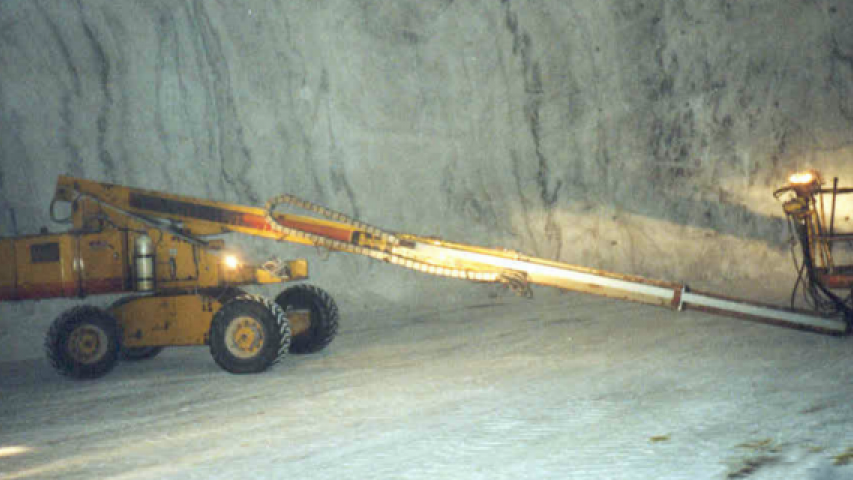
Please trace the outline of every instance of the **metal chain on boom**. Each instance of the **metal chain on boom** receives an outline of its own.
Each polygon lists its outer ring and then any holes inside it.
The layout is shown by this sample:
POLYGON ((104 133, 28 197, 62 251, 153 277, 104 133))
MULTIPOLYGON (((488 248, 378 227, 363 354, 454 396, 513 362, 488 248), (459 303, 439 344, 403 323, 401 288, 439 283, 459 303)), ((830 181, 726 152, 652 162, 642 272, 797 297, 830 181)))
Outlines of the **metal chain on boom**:
POLYGON ((283 194, 269 200, 266 205, 266 209, 268 212, 268 221, 272 226, 278 223, 273 219, 271 214, 275 207, 282 204, 286 204, 312 212, 332 220, 355 228, 363 231, 375 237, 380 238, 386 242, 395 245, 400 245, 400 240, 394 235, 378 228, 364 223, 354 219, 344 214, 314 203, 289 194, 283 194))
POLYGON ((343 214, 288 194, 272 197, 265 205, 266 219, 271 228, 285 235, 309 240, 319 247, 361 255, 416 271, 432 275, 482 282, 504 282, 505 275, 501 272, 489 271, 479 271, 434 265, 394 253, 383 251, 375 248, 356 245, 329 237, 289 227, 278 221, 274 215, 274 211, 279 205, 286 204, 307 210, 323 216, 337 222, 353 227, 380 238, 393 245, 400 245, 400 240, 394 235, 355 220, 343 214))

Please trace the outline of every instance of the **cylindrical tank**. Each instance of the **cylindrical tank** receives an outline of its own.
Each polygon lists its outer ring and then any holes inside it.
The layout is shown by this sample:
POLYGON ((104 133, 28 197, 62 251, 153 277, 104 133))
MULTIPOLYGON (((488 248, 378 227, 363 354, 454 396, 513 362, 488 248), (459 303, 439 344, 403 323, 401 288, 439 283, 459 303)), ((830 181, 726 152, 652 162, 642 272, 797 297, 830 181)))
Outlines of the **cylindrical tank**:
POLYGON ((134 260, 136 272, 136 291, 150 291, 154 289, 154 247, 152 239, 146 234, 141 234, 136 239, 134 247, 134 260))

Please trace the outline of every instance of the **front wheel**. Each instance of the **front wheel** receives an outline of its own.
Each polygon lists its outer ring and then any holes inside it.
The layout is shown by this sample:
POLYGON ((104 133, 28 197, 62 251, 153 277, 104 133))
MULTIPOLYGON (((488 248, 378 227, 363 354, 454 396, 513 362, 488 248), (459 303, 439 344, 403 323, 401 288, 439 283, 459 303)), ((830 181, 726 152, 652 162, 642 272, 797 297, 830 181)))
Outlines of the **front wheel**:
POLYGON ((273 302, 258 296, 242 295, 228 302, 214 315, 210 330, 210 352, 217 364, 226 371, 237 374, 257 373, 265 370, 278 361, 287 353, 290 343, 290 325, 281 308, 273 302))
POLYGON ((330 344, 337 334, 339 323, 339 315, 337 305, 328 293, 314 285, 301 284, 289 288, 283 291, 276 297, 275 301, 285 312, 304 311, 308 313, 310 317, 309 324, 301 327, 298 333, 295 333, 290 346, 290 353, 302 354, 318 352, 330 344))
POLYGON ((115 366, 119 355, 119 339, 116 319, 104 310, 91 306, 78 306, 70 309, 60 315, 52 324, 47 335, 44 346, 50 363, 60 374, 79 379, 89 379, 103 376, 115 366))

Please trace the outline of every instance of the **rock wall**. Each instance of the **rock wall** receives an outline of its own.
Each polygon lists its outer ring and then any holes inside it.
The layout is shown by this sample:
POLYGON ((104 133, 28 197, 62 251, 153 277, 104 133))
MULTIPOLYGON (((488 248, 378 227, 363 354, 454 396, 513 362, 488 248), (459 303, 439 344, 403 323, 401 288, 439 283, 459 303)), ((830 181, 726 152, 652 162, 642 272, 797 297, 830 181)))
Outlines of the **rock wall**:
MULTIPOLYGON (((784 296, 793 277, 781 208, 770 193, 794 170, 812 166, 853 185, 853 3, 837 0, 734 0, 420 1, 88 1, 64 2, 5 0, 0 11, 0 236, 33 233, 49 223, 48 207, 57 174, 64 173, 98 180, 254 205, 281 191, 296 194, 388 229, 438 236, 463 242, 505 247, 588 266, 684 282, 734 294, 747 284, 759 295, 784 296)), ((325 261, 313 249, 245 239, 239 241, 260 260, 271 254, 312 260, 315 280, 351 308, 381 308, 390 304, 434 302, 435 295, 482 295, 485 290, 450 280, 432 279, 362 259, 336 255, 325 261)), ((0 351, 10 352, 15 325, 42 325, 69 302, 0 305, 0 351)))

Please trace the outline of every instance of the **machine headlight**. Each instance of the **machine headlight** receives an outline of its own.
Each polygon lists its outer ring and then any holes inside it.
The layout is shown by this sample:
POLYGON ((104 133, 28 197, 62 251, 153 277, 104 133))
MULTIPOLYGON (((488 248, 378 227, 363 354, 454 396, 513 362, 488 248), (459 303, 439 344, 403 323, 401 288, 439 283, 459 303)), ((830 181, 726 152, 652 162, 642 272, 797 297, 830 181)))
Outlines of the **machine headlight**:
POLYGON ((224 255, 223 262, 226 267, 230 269, 237 269, 240 264, 239 259, 234 255, 224 255))
POLYGON ((789 181, 791 185, 808 185, 814 183, 820 183, 820 178, 816 171, 804 171, 795 173, 789 177, 789 181))

